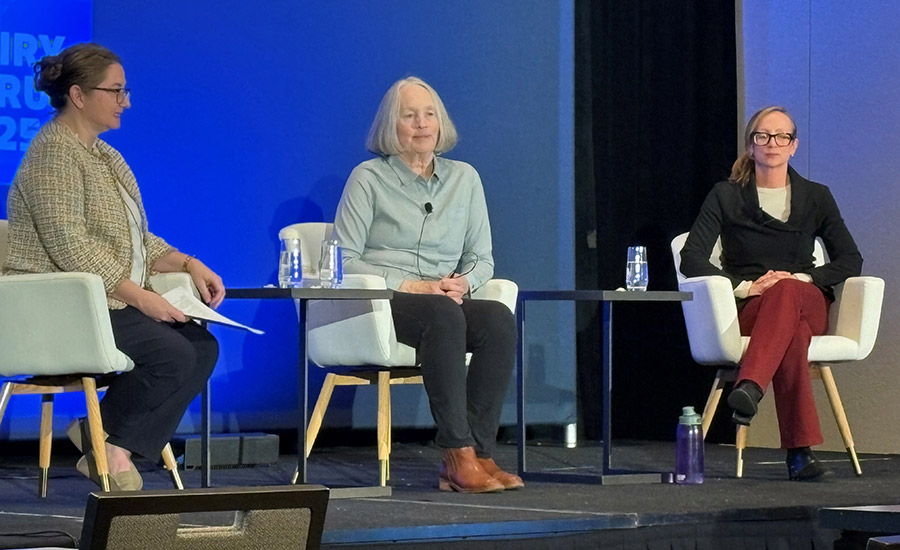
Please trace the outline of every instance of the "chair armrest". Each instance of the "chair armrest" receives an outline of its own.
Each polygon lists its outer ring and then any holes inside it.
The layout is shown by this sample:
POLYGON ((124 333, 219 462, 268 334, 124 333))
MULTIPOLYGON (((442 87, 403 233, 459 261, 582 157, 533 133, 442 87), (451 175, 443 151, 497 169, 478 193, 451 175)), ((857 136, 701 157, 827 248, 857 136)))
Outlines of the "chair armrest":
POLYGON ((202 301, 202 299, 191 277, 188 273, 180 272, 169 272, 165 273, 160 273, 150 276, 149 281, 151 287, 156 293, 161 295, 175 288, 181 287, 191 292, 194 297, 202 301))
MULTIPOLYGON (((314 363, 324 366, 354 366, 367 365, 390 366, 411 366, 416 364, 415 350, 397 342, 389 300, 324 300, 310 302, 308 307, 309 357, 314 363)), ((509 280, 495 279, 488 282, 472 294, 473 299, 492 299, 502 302, 514 313, 518 289, 516 284, 509 280)), ((344 276, 342 288, 367 288, 386 289, 384 278, 378 276, 353 274, 344 276)))
POLYGON ((693 300, 681 302, 692 355, 697 363, 714 365, 731 363, 738 364, 742 354, 742 345, 736 304, 731 283, 728 279, 722 276, 705 276, 684 279, 679 285, 679 290, 693 293, 693 300))
POLYGON ((501 279, 491 279, 471 294, 473 299, 484 299, 500 301, 509 308, 512 313, 515 314, 518 289, 517 284, 509 280, 501 279))
POLYGON ((0 278, 0 375, 51 375, 81 373, 104 373, 128 370, 134 365, 130 359, 116 348, 112 332, 105 290, 99 276, 85 273, 49 273, 7 276, 0 278))
POLYGON ((879 277, 851 277, 835 288, 835 302, 830 306, 829 333, 851 339, 858 343, 858 361, 868 356, 874 346, 880 322, 884 289, 884 280, 879 277))
MULTIPOLYGON (((321 366, 352 366, 369 365, 392 366, 408 366, 415 363, 414 354, 401 352, 401 348, 407 348, 397 343, 389 300, 316 300, 309 303, 307 317, 309 356, 312 361, 321 366)), ((386 289, 385 278, 373 275, 353 274, 344 276, 342 288, 386 289)))

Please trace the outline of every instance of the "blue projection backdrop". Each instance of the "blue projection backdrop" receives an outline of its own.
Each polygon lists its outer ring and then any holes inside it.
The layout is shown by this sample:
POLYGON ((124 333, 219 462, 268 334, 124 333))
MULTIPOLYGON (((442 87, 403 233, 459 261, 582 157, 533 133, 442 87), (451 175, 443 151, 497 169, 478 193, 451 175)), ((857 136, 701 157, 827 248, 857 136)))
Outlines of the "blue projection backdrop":
POLYGON ((45 55, 54 55, 68 45, 89 40, 91 36, 91 0, 4 0, 0 5, 0 218, 6 218, 6 199, 8 188, 23 153, 41 125, 52 113, 47 96, 33 90, 33 63, 45 55))
MULTIPOLYGON (((133 89, 132 106, 122 117, 122 128, 101 136, 122 153, 138 177, 151 230, 181 250, 196 255, 220 273, 229 287, 262 285, 274 281, 278 250, 277 231, 294 222, 332 220, 347 175, 356 164, 371 157, 362 143, 382 95, 392 82, 412 73, 431 83, 441 94, 462 136, 459 145, 446 156, 470 162, 481 174, 491 218, 496 274, 531 289, 571 288, 574 282, 572 199, 572 1, 460 0, 448 3, 425 3, 415 0, 323 2, 220 0, 93 0, 93 39, 115 51, 123 60, 128 86, 133 89)), ((267 331, 263 337, 214 326, 222 351, 212 381, 213 420, 216 431, 245 431, 295 427, 297 420, 297 326, 293 303, 225 300, 222 313, 267 331)), ((536 397, 530 410, 543 419, 564 421, 574 414, 574 322, 571 313, 559 313, 554 305, 546 314, 529 308, 530 395, 536 397)), ((374 426, 376 391, 336 390, 325 426, 374 426)), ((428 426, 432 422, 427 400, 421 387, 394 388, 396 426, 428 426)), ((0 430, 16 437, 35 437, 39 406, 11 403, 18 410, 0 430)), ((179 430, 193 432, 199 423, 199 409, 192 408, 179 430)), ((515 403, 510 397, 504 409, 504 422, 515 422, 515 403)), ((310 394, 314 399, 323 374, 314 368, 310 394)), ((84 409, 75 399, 70 406, 73 414, 84 409)))

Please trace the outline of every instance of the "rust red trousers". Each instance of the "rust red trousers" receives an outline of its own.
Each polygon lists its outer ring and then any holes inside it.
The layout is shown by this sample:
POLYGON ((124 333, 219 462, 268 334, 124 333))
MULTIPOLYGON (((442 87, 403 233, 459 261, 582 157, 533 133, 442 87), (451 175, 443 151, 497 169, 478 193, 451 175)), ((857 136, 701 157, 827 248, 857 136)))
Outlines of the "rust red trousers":
POLYGON ((827 329, 829 303, 819 289, 812 284, 793 279, 783 279, 758 296, 749 299, 739 314, 741 334, 752 338, 741 364, 738 380, 751 380, 766 390, 771 383, 774 394, 782 447, 793 448, 818 445, 823 442, 812 390, 808 364, 808 350, 812 336, 824 334, 827 329))

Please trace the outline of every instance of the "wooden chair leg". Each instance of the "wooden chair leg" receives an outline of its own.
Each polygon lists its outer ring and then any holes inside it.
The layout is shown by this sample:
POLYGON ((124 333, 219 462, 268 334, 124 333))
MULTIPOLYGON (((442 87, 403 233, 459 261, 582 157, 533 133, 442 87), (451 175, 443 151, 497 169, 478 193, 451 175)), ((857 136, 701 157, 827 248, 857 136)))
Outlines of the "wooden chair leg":
POLYGON ((109 470, 105 446, 102 423, 95 378, 88 376, 81 379, 84 391, 87 408, 87 416, 90 435, 90 443, 102 491, 110 492, 109 479, 109 470))
POLYGON ((856 475, 861 477, 862 473, 849 425, 845 412, 832 372, 831 367, 826 365, 818 365, 814 367, 818 369, 840 433, 851 460, 856 475))
POLYGON ((724 369, 718 369, 702 414, 702 432, 704 441, 722 395, 725 383, 724 378, 728 371, 724 369))
POLYGON ((39 444, 39 465, 40 469, 39 484, 39 498, 46 498, 49 472, 53 433, 52 432, 53 410, 54 398, 54 394, 43 394, 42 396, 39 444))
POLYGON ((183 490, 184 488, 182 481, 178 472, 178 465, 173 452, 171 445, 167 443, 163 449, 161 456, 166 469, 169 471, 174 487, 179 490, 183 490))
POLYGON ((748 427, 742 425, 737 427, 736 438, 737 459, 736 470, 736 478, 742 478, 743 470, 743 453, 746 443, 747 431, 748 427))
MULTIPOLYGON (((307 428, 307 439, 305 453, 306 457, 309 457, 320 428, 337 380, 337 376, 333 373, 328 373, 325 378, 307 428)), ((296 484, 299 478, 299 471, 296 467, 291 479, 291 484, 296 484)))
POLYGON ((390 395, 390 385, 388 381, 388 395, 386 405, 387 428, 387 432, 386 436, 387 440, 386 474, 386 479, 390 480, 391 475, 390 460, 392 449, 392 403, 390 395))
POLYGON ((9 381, 4 383, 0 389, 0 424, 2 424, 2 420, 8 403, 11 395, 14 383, 9 381))
POLYGON ((337 376, 329 372, 326 376, 308 425, 307 430, 307 439, 305 453, 308 458, 322 424, 325 412, 332 396, 336 381, 337 376))
POLYGON ((388 476, 388 463, 390 451, 390 372, 381 370, 378 374, 378 406, 377 423, 378 457, 380 464, 380 485, 385 487, 388 476))

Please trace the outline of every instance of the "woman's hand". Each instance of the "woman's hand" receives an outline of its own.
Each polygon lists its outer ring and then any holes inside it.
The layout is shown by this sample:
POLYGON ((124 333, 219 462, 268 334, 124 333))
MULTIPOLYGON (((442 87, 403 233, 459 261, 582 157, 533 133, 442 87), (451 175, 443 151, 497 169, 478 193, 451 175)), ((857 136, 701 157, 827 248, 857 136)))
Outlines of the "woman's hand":
POLYGON ((456 303, 461 304, 463 296, 467 294, 469 290, 469 283, 465 276, 458 276, 456 277, 445 277, 440 280, 440 289, 448 296, 453 299, 456 303))
POLYGON ((187 270, 200 294, 203 301, 214 309, 220 305, 225 296, 225 288, 221 278, 198 259, 192 258, 187 265, 187 270))
POLYGON ((187 322, 186 316, 179 310, 173 306, 163 297, 151 291, 141 289, 141 293, 136 298, 135 302, 131 304, 147 316, 156 321, 170 323, 176 322, 183 323, 187 322))
POLYGON ((221 278, 197 258, 177 251, 173 251, 156 261, 152 269, 161 273, 187 271, 201 296, 202 300, 212 308, 216 308, 222 301, 225 295, 225 289, 221 278))
POLYGON ((468 292, 469 284, 465 277, 446 277, 438 281, 404 281, 397 290, 403 292, 421 294, 432 294, 448 296, 458 304, 462 304, 462 297, 468 292))
POLYGON ((440 295, 445 294, 443 290, 441 290, 439 281, 411 281, 407 280, 402 283, 398 289, 399 291, 403 292, 419 294, 438 294, 440 295))
POLYGON ((177 322, 183 323, 188 321, 184 314, 155 292, 149 291, 142 288, 129 279, 124 279, 111 294, 112 298, 119 300, 137 309, 155 321, 168 323, 177 322))
POLYGON ((427 294, 444 295, 450 297, 459 304, 461 303, 461 298, 456 298, 442 288, 442 281, 404 281, 397 290, 403 292, 419 294, 427 294))
POLYGON ((779 281, 788 278, 795 278, 791 273, 784 271, 777 271, 769 270, 768 272, 752 283, 748 292, 748 296, 754 296, 761 295, 779 281))

